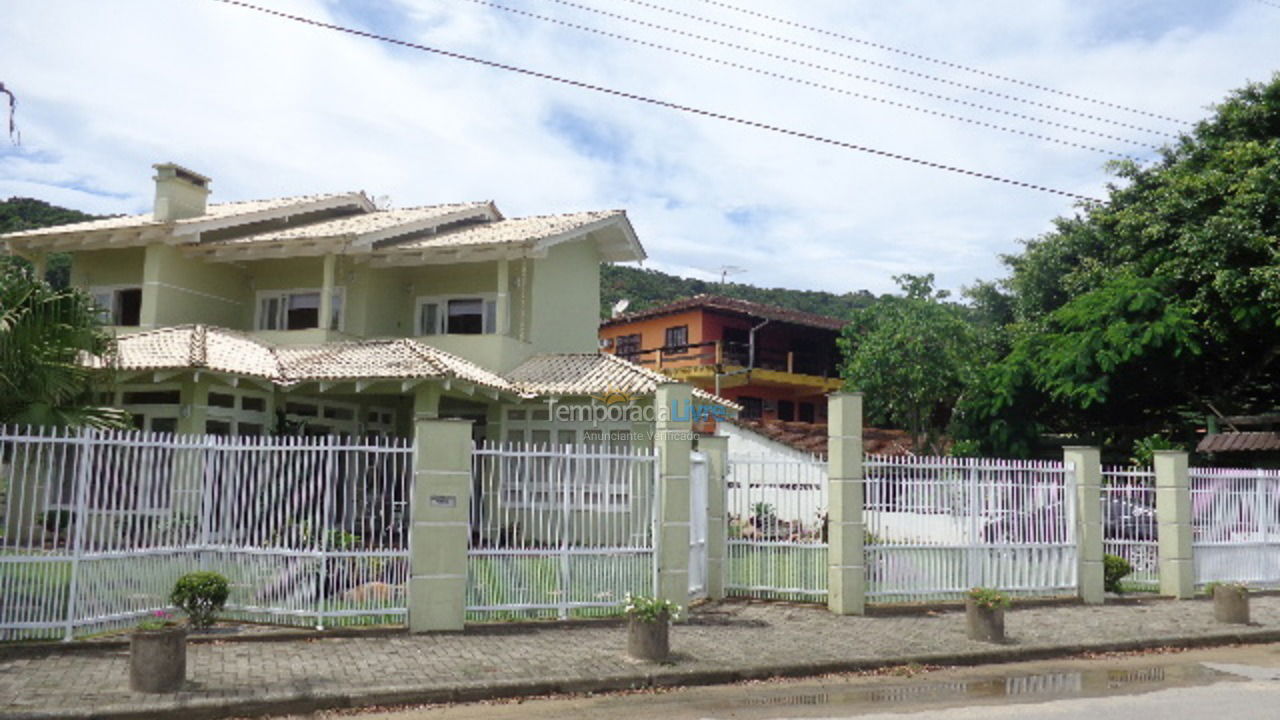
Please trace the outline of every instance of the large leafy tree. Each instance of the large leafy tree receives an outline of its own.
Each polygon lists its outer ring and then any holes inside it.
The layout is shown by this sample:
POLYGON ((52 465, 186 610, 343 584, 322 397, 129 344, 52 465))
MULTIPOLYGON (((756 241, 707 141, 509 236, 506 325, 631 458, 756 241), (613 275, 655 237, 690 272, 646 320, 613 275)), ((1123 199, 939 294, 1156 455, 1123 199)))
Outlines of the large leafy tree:
POLYGON ((97 406, 92 391, 92 376, 84 361, 90 356, 109 357, 113 339, 103 328, 91 298, 78 290, 58 289, 32 277, 26 269, 8 268, 0 279, 0 424, 22 424, 64 426, 122 427, 127 416, 118 409, 97 406))
POLYGON ((991 359, 982 329, 971 320, 968 309, 945 301, 947 292, 933 290, 933 276, 904 275, 895 277, 903 291, 903 296, 885 296, 879 303, 855 313, 838 341, 845 359, 841 372, 848 388, 865 392, 866 409, 873 422, 907 428, 912 434, 916 447, 941 452, 944 432, 950 422, 954 405, 984 360, 991 359))
POLYGON ((989 452, 1026 453, 1041 430, 1084 435, 1126 450, 1135 439, 1157 433, 1187 436, 1204 415, 1276 409, 1280 395, 1280 74, 1265 84, 1252 84, 1236 92, 1150 166, 1118 162, 1112 169, 1122 181, 1110 187, 1108 203, 1080 209, 1074 217, 1059 219, 1050 233, 1027 243, 1023 254, 1004 258, 1013 273, 1002 285, 1012 317, 1010 351, 983 375, 961 405, 959 434, 981 441, 989 452))

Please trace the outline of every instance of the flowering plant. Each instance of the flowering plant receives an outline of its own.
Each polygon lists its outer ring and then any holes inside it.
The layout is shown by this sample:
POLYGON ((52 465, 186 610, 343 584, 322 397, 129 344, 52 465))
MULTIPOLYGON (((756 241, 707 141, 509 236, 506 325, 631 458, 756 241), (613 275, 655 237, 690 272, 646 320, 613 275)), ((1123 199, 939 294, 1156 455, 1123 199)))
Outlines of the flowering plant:
POLYGON ((645 622, 657 622, 678 620, 682 607, 669 600, 646 596, 638 596, 628 593, 622 603, 627 616, 645 622))
POLYGON ((138 622, 137 629, 145 631, 154 630, 159 630, 176 624, 174 617, 171 613, 163 610, 156 610, 138 622))

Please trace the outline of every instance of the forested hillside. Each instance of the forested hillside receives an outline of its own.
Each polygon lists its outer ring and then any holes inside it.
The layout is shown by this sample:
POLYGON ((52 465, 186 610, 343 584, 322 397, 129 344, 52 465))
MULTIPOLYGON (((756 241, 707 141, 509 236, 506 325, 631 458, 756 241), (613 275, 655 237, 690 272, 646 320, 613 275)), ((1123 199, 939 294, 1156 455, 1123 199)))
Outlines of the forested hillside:
POLYGON ((630 300, 628 311, 640 310, 698 294, 710 293, 841 318, 848 317, 852 311, 872 305, 877 297, 865 290, 840 294, 779 288, 763 288, 740 283, 725 283, 680 277, 658 271, 627 266, 604 266, 602 270, 601 287, 602 317, 608 317, 611 307, 621 299, 630 300))
MULTIPOLYGON (((0 202, 0 234, 49 226, 65 224, 95 219, 95 216, 78 211, 57 206, 40 200, 29 198, 14 197, 0 202)), ((56 287, 65 287, 69 279, 69 258, 64 254, 55 254, 49 258, 47 279, 56 287)), ((26 262, 16 258, 3 258, 6 269, 13 263, 22 264, 26 262)))

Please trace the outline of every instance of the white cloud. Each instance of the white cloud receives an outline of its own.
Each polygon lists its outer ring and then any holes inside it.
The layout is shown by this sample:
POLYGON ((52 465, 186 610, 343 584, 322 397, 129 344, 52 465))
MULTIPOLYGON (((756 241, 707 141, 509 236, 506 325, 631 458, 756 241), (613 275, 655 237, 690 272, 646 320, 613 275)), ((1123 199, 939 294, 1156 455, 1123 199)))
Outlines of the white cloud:
MULTIPOLYGON (((738 279, 758 284, 833 290, 892 290, 892 274, 934 272, 946 288, 1001 274, 996 255, 1045 230, 1069 200, 678 113, 289 22, 210 1, 119 0, 109 4, 84 0, 0 1, 0 78, 18 94, 23 147, 0 150, 0 196, 29 195, 93 212, 137 212, 150 206, 150 162, 172 159, 212 176, 217 200, 353 189, 389 195, 398 206, 492 197, 511 215, 604 207, 627 207, 656 267, 708 274, 727 263, 750 269, 738 279)), ((828 0, 784 7, 764 0, 734 0, 744 6, 1077 93, 1193 120, 1233 87, 1270 76, 1280 11, 1258 3, 1047 1, 850 3, 828 0)), ((463 0, 405 0, 389 3, 289 0, 273 7, 513 64, 940 162, 1092 195, 1102 193, 1104 156, 812 89, 512 16, 463 0)), ((880 97, 1118 151, 1132 146, 954 105, 590 15, 543 0, 496 0, 528 10, 880 97)), ((1139 133, 679 18, 624 2, 581 1, 585 4, 957 98, 1127 137, 1151 139, 1139 133)), ((789 28, 699 2, 654 2, 848 54, 1137 125, 1170 129, 1168 123, 789 28)))

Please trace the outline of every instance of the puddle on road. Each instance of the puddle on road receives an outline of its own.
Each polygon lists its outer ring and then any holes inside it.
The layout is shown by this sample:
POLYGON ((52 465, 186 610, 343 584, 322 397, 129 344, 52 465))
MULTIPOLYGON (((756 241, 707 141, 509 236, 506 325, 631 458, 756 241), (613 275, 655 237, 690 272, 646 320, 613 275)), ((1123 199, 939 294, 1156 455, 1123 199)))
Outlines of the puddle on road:
POLYGON ((1202 685, 1234 676, 1196 663, 1128 669, 1094 669, 1014 675, 967 680, 945 681, 923 679, 917 683, 872 687, 828 688, 820 692, 790 693, 759 692, 734 704, 740 707, 864 706, 869 705, 901 706, 997 699, 1047 700, 1051 699, 1141 693, 1172 686, 1202 685))

